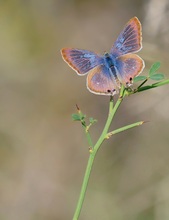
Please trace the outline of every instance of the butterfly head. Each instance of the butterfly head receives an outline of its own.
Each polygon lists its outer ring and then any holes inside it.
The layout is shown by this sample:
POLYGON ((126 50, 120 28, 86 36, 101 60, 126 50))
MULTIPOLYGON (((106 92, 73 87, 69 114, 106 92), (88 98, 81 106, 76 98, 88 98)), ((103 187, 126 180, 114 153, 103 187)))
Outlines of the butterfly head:
POLYGON ((107 57, 109 57, 109 53, 108 52, 104 52, 105 59, 107 57))

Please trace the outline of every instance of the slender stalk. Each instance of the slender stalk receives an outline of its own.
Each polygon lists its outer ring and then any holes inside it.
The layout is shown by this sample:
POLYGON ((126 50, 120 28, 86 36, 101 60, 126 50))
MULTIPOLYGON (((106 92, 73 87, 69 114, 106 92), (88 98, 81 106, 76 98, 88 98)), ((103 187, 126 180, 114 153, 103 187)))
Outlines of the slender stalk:
POLYGON ((82 207, 86 192, 92 168, 93 164, 96 154, 104 140, 105 140, 110 126, 115 114, 123 99, 125 95, 124 91, 125 91, 124 87, 122 86, 119 97, 113 109, 113 97, 110 97, 109 108, 109 112, 107 120, 104 128, 100 137, 94 147, 90 150, 90 154, 87 165, 83 181, 81 190, 79 199, 77 205, 74 215, 73 220, 78 220, 82 207))
POLYGON ((169 84, 169 78, 168 80, 164 80, 156 83, 154 83, 150 85, 145 86, 137 88, 135 92, 134 90, 134 93, 140 92, 150 89, 154 88, 168 84, 169 84))
POLYGON ((93 149, 93 144, 90 133, 89 132, 89 131, 85 129, 86 136, 89 144, 89 148, 93 149))
POLYGON ((124 131, 132 128, 138 126, 142 125, 142 124, 146 122, 144 121, 139 121, 141 122, 137 122, 123 127, 110 132, 109 132, 106 137, 108 140, 111 136, 124 131))
POLYGON ((82 207, 86 192, 87 187, 89 180, 90 175, 93 163, 95 158, 95 154, 94 153, 90 153, 90 154, 87 165, 84 177, 83 182, 81 189, 80 195, 77 205, 74 215, 73 220, 78 220, 82 207))
POLYGON ((119 97, 113 109, 113 102, 114 101, 110 100, 109 108, 109 112, 108 116, 107 121, 104 128, 102 133, 96 144, 94 148, 94 152, 95 151, 97 152, 99 149, 101 145, 106 138, 108 131, 113 119, 115 114, 121 103, 122 102, 125 95, 125 88, 122 86, 119 97))
POLYGON ((137 89, 141 88, 148 80, 150 78, 147 77, 138 87, 137 89))
POLYGON ((79 114, 81 118, 81 123, 86 135, 87 140, 89 145, 89 148, 93 149, 93 144, 90 133, 89 132, 89 126, 87 126, 85 121, 84 116, 80 110, 78 106, 77 105, 77 109, 79 114))

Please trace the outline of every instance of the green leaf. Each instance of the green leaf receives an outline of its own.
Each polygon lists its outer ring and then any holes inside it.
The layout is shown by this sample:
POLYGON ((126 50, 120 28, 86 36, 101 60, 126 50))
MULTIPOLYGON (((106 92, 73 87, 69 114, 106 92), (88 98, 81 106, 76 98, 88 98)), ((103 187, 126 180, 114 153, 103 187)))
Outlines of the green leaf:
POLYGON ((134 82, 142 81, 147 79, 147 77, 145 76, 138 76, 134 78, 134 82))
POLYGON ((72 119, 75 121, 81 121, 81 118, 79 114, 72 114, 72 119))
POLYGON ((152 75, 151 74, 150 79, 155 80, 160 80, 164 79, 164 75, 160 73, 156 74, 152 75))
POLYGON ((85 119, 86 117, 87 116, 82 114, 82 113, 80 114, 72 114, 72 119, 75 121, 81 121, 85 119))
POLYGON ((97 122, 97 120, 91 117, 90 119, 89 117, 89 122, 92 124, 96 122, 97 122))
POLYGON ((151 67, 149 71, 149 76, 151 76, 155 74, 158 69, 159 69, 161 64, 159 63, 161 62, 155 62, 151 67))

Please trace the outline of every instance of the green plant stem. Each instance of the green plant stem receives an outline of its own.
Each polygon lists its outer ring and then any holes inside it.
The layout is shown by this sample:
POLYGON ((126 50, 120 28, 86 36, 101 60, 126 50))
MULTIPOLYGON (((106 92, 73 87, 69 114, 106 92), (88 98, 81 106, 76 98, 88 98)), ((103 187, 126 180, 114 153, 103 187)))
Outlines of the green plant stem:
POLYGON ((83 124, 82 122, 82 126, 84 129, 86 136, 89 146, 89 148, 93 149, 94 146, 91 138, 91 135, 90 135, 88 127, 86 125, 85 120, 83 124))
POLYGON ((86 128, 85 130, 86 136, 89 144, 89 148, 93 149, 94 145, 93 147, 93 144, 90 133, 89 132, 86 128))
POLYGON ((95 154, 94 153, 90 153, 90 154, 87 165, 84 177, 82 186, 79 198, 76 209, 74 215, 73 220, 78 220, 82 207, 85 196, 88 183, 92 167, 95 157, 95 154))
MULTIPOLYGON (((89 126, 86 126, 86 123, 84 117, 81 121, 82 126, 85 132, 86 136, 89 146, 89 148, 93 149, 93 144, 90 133, 89 132, 89 126)), ((81 118, 82 118, 83 115, 78 106, 78 112, 81 118)))
POLYGON ((113 102, 112 98, 110 99, 109 108, 109 112, 107 120, 104 128, 101 135, 96 144, 94 147, 94 151, 98 151, 101 145, 106 138, 108 131, 113 119, 115 114, 121 103, 122 102, 125 95, 125 88, 122 86, 120 93, 120 94, 116 103, 113 109, 113 102))
POLYGON ((137 89, 141 88, 148 80, 149 78, 148 76, 138 87, 137 89))
POLYGON ((146 122, 144 121, 139 121, 141 122, 137 122, 123 127, 115 130, 108 133, 106 138, 109 139, 111 136, 124 131, 132 128, 138 126, 142 125, 142 124, 146 122))
POLYGON ((73 220, 78 220, 82 207, 86 192, 88 183, 92 168, 93 164, 96 154, 104 140, 106 139, 108 131, 115 114, 121 103, 125 95, 125 88, 122 86, 118 100, 117 100, 115 105, 113 109, 113 97, 110 98, 109 107, 109 111, 107 120, 104 128, 99 139, 98 140, 92 150, 90 150, 90 154, 87 165, 83 181, 79 199, 77 205, 74 215, 73 220))
POLYGON ((154 88, 168 84, 169 84, 169 78, 168 80, 164 80, 156 83, 153 83, 153 84, 142 87, 138 87, 136 91, 133 92, 135 93, 140 92, 150 89, 154 88))

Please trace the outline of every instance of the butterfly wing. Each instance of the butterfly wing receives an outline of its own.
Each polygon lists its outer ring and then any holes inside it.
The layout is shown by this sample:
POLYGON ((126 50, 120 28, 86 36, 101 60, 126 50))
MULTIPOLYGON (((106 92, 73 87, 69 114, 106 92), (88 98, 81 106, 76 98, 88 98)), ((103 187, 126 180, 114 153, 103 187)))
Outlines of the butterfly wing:
POLYGON ((109 71, 111 71, 104 65, 99 65, 90 71, 87 77, 87 88, 88 88, 90 92, 97 94, 106 95, 113 95, 117 93, 118 93, 119 87, 118 89, 118 85, 120 85, 118 78, 116 80, 118 81, 115 81, 109 71))
POLYGON ((121 56, 116 59, 116 66, 118 73, 118 77, 121 83, 125 86, 130 86, 132 83, 133 78, 141 73, 144 68, 145 65, 144 62, 138 55, 134 54, 127 54, 122 56, 121 56))
POLYGON ((72 69, 76 71, 78 75, 83 75, 85 74, 92 69, 98 65, 99 65, 104 62, 102 57, 98 55, 93 52, 91 52, 87 50, 73 49, 69 48, 65 48, 61 50, 61 53, 64 60, 72 69))
POLYGON ((112 48, 111 49, 111 53, 115 56, 117 57, 121 55, 133 52, 135 52, 139 51, 142 47, 142 31, 141 24, 137 17, 131 18, 124 28, 115 42, 112 48))

